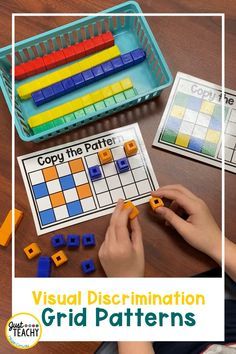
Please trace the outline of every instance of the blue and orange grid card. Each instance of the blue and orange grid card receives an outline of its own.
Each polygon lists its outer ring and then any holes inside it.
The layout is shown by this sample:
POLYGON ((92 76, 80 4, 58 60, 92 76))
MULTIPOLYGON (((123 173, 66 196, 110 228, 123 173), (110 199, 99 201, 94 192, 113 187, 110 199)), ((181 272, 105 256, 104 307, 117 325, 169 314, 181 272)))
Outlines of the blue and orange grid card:
POLYGON ((222 105, 224 102, 225 122, 224 126, 225 148, 225 169, 236 174, 236 92, 225 88, 225 98, 222 97, 221 87, 212 83, 197 78, 180 72, 178 72, 159 126, 154 140, 153 145, 173 152, 188 157, 219 167, 222 167, 222 129, 223 131, 222 105))
POLYGON ((38 235, 111 213, 114 209, 119 198, 130 200, 138 205, 149 201, 151 191, 158 188, 158 183, 149 158, 138 124, 136 123, 66 144, 28 154, 17 158, 20 167, 30 204, 36 228, 38 235), (126 155, 123 143, 135 139, 138 149, 137 154, 130 156, 126 155), (112 155, 112 161, 101 165, 98 152, 108 147, 112 155), (117 169, 117 161, 125 157, 128 161, 129 169, 121 173, 117 169), (91 179, 89 169, 94 166, 99 166, 102 175, 96 180, 91 179))

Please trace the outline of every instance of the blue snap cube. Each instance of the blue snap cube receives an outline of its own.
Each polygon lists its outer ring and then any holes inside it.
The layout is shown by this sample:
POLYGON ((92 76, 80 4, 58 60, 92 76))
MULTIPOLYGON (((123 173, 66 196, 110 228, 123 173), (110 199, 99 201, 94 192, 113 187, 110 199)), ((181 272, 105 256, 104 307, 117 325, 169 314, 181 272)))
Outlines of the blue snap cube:
POLYGON ((45 98, 41 90, 38 91, 34 92, 33 91, 32 96, 33 100, 36 106, 39 106, 46 102, 45 98))
POLYGON ((129 170, 130 168, 128 160, 125 156, 124 158, 119 159, 116 161, 116 165, 119 173, 125 172, 129 170))
POLYGON ((102 64, 101 65, 105 75, 106 76, 113 74, 115 71, 115 70, 111 62, 112 61, 108 61, 102 64))
POLYGON ((111 62, 113 66, 114 70, 114 72, 116 72, 121 71, 124 67, 124 65, 121 59, 121 57, 119 57, 112 59, 111 62))
POLYGON ((67 237, 67 247, 70 248, 78 248, 80 244, 80 239, 79 235, 73 234, 69 234, 67 237))
POLYGON ((53 90, 54 94, 54 98, 60 97, 64 95, 65 93, 64 87, 63 86, 61 82, 58 82, 52 85, 51 86, 53 90))
POLYGON ((85 71, 84 72, 83 70, 82 75, 86 83, 86 85, 87 85, 95 81, 95 78, 91 69, 85 71))
POLYGON ((85 81, 81 73, 77 74, 71 77, 75 86, 76 89, 85 86, 85 81))
POLYGON ((130 53, 126 53, 126 54, 121 55, 121 58, 124 65, 124 69, 130 67, 134 65, 134 61, 130 53))
POLYGON ((63 86, 65 94, 66 93, 68 93, 74 90, 75 90, 75 85, 72 79, 73 78, 67 78, 61 81, 61 82, 63 86))
POLYGON ((94 263, 92 259, 88 259, 90 260, 86 260, 81 262, 81 266, 83 273, 88 274, 94 272, 96 270, 95 267, 94 263))
POLYGON ((51 86, 44 88, 41 90, 43 94, 43 95, 45 98, 45 102, 47 102, 54 98, 55 97, 54 92, 51 86))
POLYGON ((40 256, 38 260, 37 271, 37 277, 50 277, 51 275, 51 258, 47 256, 40 256))
POLYGON ((136 49, 130 52, 131 55, 133 59, 135 64, 137 64, 145 60, 146 56, 146 52, 143 49, 139 48, 137 49, 136 49))
POLYGON ((51 243, 54 248, 60 248, 65 246, 66 244, 64 236, 62 234, 58 234, 54 236, 51 239, 51 243))
POLYGON ((103 70, 101 65, 98 65, 91 69, 95 79, 96 80, 102 79, 105 75, 104 71, 103 70))
POLYGON ((95 180, 96 180, 102 177, 102 173, 100 168, 99 165, 96 165, 89 168, 89 174, 92 181, 95 180))
POLYGON ((91 233, 86 233, 88 234, 84 234, 82 237, 82 243, 84 247, 90 247, 95 246, 96 242, 95 241, 95 235, 91 233))

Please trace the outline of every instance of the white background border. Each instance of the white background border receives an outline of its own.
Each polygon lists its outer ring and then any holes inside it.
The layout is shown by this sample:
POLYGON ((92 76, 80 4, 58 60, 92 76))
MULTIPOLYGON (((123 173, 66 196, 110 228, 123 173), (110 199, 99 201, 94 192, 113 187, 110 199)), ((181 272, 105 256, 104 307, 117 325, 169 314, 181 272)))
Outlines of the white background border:
MULTIPOLYGON (((221 30, 222 58, 222 76, 221 81, 222 91, 222 95, 224 98, 225 88, 225 13, 140 13, 133 14, 115 13, 13 13, 12 16, 12 93, 13 91, 12 100, 12 209, 15 209, 15 129, 14 125, 15 109, 15 57, 15 18, 23 16, 64 16, 72 17, 81 16, 113 16, 111 15, 120 16, 133 16, 156 17, 195 17, 199 16, 208 17, 216 16, 221 17, 221 30)), ((225 163, 224 159, 225 153, 224 142, 224 134, 222 134, 222 172, 221 176, 222 190, 222 266, 221 290, 224 289, 225 277, 224 270, 225 272, 225 253, 224 249, 225 223, 225 175, 224 171, 225 163)), ((13 212, 12 223, 12 298, 15 291, 15 217, 13 212)), ((224 114, 224 100, 222 100, 222 118, 223 122, 222 126, 223 132, 225 127, 224 114)), ((158 284, 161 278, 155 278, 151 278, 154 285, 154 279, 158 284)), ((187 281, 188 278, 172 278, 173 282, 177 279, 187 281)), ((87 279, 80 278, 80 282, 87 282, 87 279)), ((169 283, 171 278, 162 278, 161 279, 166 279, 169 283)), ((104 278, 95 278, 100 282, 104 278)), ((114 281, 111 279, 106 279, 106 281, 114 281)), ((131 278, 128 284, 132 284, 131 278)), ((63 278, 59 278, 61 283, 63 278)), ((51 282, 49 278, 47 282, 51 282)), ((13 302, 12 304, 12 311, 13 309, 13 302)), ((197 284, 197 279, 195 279, 195 280, 197 284)), ((222 305, 224 309, 224 304, 222 304, 222 305)), ((190 336, 188 339, 191 340, 190 336)))

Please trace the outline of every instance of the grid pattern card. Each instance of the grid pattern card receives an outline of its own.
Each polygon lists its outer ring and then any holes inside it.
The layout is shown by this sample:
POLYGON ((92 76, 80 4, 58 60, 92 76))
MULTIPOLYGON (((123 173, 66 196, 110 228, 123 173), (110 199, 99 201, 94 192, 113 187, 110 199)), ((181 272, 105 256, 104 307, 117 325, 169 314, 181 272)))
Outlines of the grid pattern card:
MULTIPOLYGON (((222 155, 222 99, 221 87, 211 83, 180 72, 176 76, 168 101, 154 140, 153 145, 219 167, 221 167, 222 155)), ((236 92, 226 88, 224 97, 225 123, 224 125, 225 129, 224 135, 225 139, 225 169, 232 172, 236 173, 236 92)))
POLYGON ((38 235, 64 227, 105 215, 112 212, 119 198, 133 201, 136 205, 147 202, 150 197, 150 191, 159 187, 137 123, 130 125, 70 143, 18 157, 18 162, 20 167, 30 204, 38 235), (125 142, 134 139, 139 147, 136 155, 126 156, 123 146, 125 142), (112 161, 102 166, 97 153, 105 148, 110 148, 112 155, 112 161), (89 174, 89 168, 97 165, 101 168, 102 176, 99 180, 91 181, 89 174), (124 157, 128 158, 129 171, 118 173, 116 161, 124 157))

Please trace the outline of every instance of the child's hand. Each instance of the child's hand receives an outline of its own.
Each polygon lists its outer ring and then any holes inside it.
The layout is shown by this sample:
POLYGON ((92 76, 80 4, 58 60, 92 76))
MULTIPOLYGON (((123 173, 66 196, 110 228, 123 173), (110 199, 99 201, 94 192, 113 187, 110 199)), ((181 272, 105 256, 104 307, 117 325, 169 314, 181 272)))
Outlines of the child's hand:
POLYGON ((110 224, 107 230, 104 241, 99 251, 99 258, 105 272, 108 277, 140 277, 144 276, 144 254, 142 238, 142 234, 138 219, 137 217, 129 222, 129 215, 132 209, 128 208, 123 208, 124 203, 123 200, 119 200, 110 220, 110 224), (128 225, 130 223, 131 232, 129 232, 128 225))
POLYGON ((219 263, 221 258, 221 232, 205 202, 200 199, 187 189, 180 185, 171 185, 160 188, 151 195, 162 198, 166 198, 172 201, 170 208, 164 207, 160 207, 156 209, 156 213, 165 219, 167 223, 174 227, 183 238, 191 245, 197 249, 207 254, 219 263), (179 211, 179 207, 188 215, 186 221, 178 215, 179 211))

